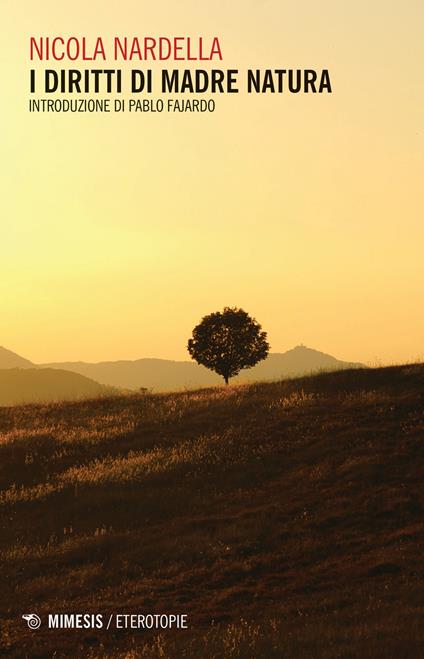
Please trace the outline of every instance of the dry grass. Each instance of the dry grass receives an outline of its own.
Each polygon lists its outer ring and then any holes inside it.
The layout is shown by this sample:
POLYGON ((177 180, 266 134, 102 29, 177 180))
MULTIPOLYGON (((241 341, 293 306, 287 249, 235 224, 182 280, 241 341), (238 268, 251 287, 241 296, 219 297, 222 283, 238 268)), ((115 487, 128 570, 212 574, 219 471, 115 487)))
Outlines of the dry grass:
POLYGON ((402 367, 349 371, 289 381, 159 395, 135 395, 81 402, 0 409, 0 469, 1 653, 19 658, 52 656, 201 658, 246 657, 340 658, 422 657, 424 596, 420 548, 423 542, 424 365, 402 367), (173 633, 154 634, 97 630, 29 631, 19 616, 32 610, 42 616, 50 612, 187 612, 191 629, 173 633))

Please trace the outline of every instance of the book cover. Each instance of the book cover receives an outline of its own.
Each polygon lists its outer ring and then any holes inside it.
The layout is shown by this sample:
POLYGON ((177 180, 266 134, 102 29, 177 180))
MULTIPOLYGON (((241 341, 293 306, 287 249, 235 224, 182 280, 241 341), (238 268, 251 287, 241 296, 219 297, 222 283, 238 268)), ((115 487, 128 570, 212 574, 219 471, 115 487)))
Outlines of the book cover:
POLYGON ((417 0, 293 2, 182 2, 2 0, 0 49, 2 68, 1 120, 0 529, 0 655, 19 658, 48 657, 204 659, 419 659, 423 654, 423 574, 420 548, 423 542, 424 337, 423 182, 423 4, 417 0))

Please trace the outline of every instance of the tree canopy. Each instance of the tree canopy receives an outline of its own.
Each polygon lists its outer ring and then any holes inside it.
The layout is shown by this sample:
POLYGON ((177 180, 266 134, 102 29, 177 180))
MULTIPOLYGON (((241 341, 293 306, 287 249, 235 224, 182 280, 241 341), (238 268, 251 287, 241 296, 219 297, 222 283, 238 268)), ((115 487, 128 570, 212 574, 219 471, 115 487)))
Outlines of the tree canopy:
POLYGON ((198 325, 194 328, 187 347, 190 355, 195 361, 222 376, 228 385, 229 378, 236 376, 241 370, 251 367, 268 356, 269 348, 266 333, 258 322, 242 309, 225 307, 222 312, 216 312, 204 317, 198 325))

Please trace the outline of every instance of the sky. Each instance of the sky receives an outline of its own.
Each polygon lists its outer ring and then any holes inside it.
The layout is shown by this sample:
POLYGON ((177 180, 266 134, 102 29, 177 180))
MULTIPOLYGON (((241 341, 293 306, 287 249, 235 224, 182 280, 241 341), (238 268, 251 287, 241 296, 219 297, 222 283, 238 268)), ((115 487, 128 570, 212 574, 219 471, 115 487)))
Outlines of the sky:
MULTIPOLYGON (((424 79, 422 74, 424 5, 421 1, 375 0, 304 2, 234 0, 205 3, 193 0, 146 2, 132 0, 59 3, 55 0, 2 0, 0 14, 3 30, 0 53, 2 71, 0 213, 0 344, 36 362, 75 360, 93 361, 150 357, 187 360, 186 344, 192 329, 204 315, 227 306, 241 306, 264 326, 273 352, 282 352, 301 343, 343 359, 371 364, 387 364, 424 358, 424 320, 423 129, 424 79), (247 68, 328 68, 334 93, 318 95, 217 95, 213 114, 29 114, 29 36, 86 36, 88 41, 116 36, 219 36, 224 60, 213 65, 217 68, 239 68, 242 77, 247 68)), ((116 64, 109 61, 108 68, 144 68, 146 63, 116 64)), ((82 67, 91 65, 48 63, 49 68, 82 67)), ((149 69, 174 68, 174 63, 149 64, 149 69)))

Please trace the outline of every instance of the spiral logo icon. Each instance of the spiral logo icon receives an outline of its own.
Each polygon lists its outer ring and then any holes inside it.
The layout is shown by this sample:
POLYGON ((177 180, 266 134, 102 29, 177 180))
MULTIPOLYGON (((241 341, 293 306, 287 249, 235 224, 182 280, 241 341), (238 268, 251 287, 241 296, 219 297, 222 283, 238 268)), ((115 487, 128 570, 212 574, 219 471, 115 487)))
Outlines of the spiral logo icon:
POLYGON ((22 618, 27 621, 27 624, 30 629, 34 630, 38 629, 41 625, 41 621, 40 617, 36 614, 25 614, 21 616, 23 617, 22 618))

